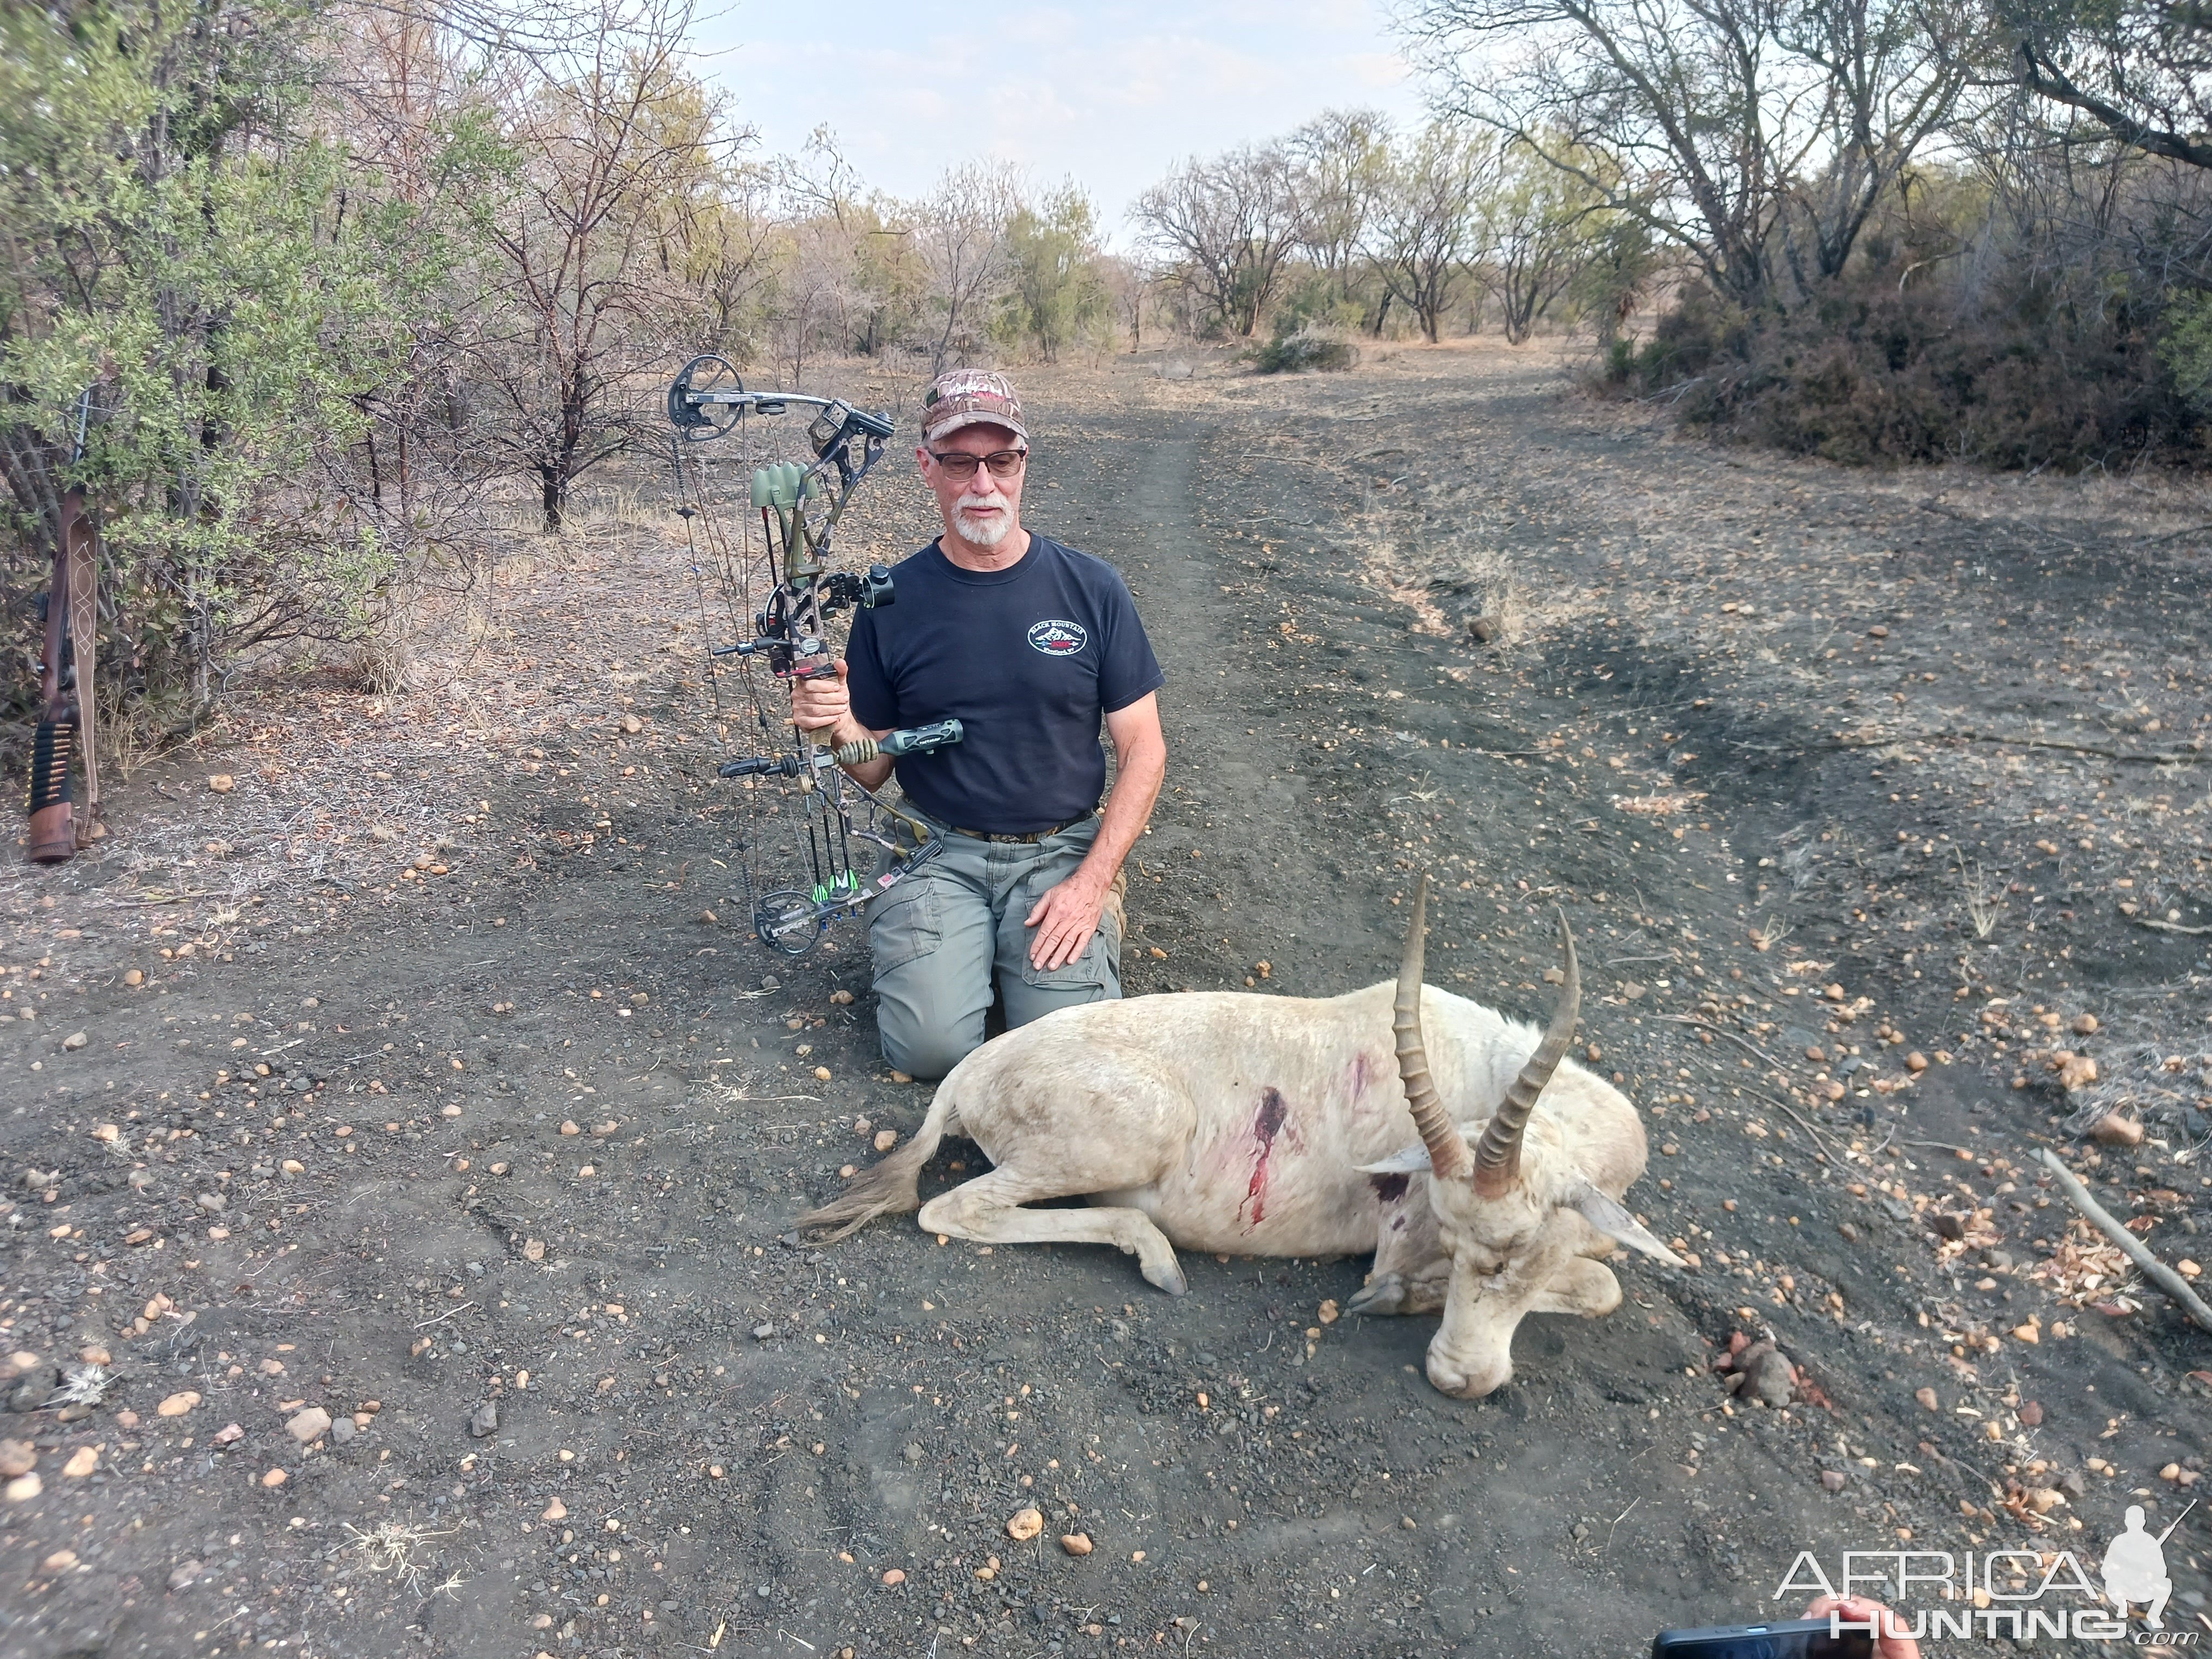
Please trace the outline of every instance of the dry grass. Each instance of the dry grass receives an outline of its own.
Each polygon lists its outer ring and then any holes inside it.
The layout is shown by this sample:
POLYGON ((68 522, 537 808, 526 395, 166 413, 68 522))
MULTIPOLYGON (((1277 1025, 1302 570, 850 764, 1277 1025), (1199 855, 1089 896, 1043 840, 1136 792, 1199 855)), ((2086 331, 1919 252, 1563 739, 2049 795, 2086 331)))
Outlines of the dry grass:
POLYGON ((1996 929, 2005 906, 1997 895, 1997 887, 1987 877, 1979 860, 1967 859, 1960 849, 1954 849, 1962 902, 1975 939, 1985 941, 1996 929))
POLYGON ((459 1535, 459 1528, 437 1531, 421 1525, 387 1520, 364 1532, 347 1522, 346 1529, 352 1536, 346 1547, 371 1572, 392 1575, 409 1595, 418 1597, 442 1593, 458 1598, 458 1591, 467 1581, 460 1572, 437 1560, 432 1546, 439 1540, 459 1535))

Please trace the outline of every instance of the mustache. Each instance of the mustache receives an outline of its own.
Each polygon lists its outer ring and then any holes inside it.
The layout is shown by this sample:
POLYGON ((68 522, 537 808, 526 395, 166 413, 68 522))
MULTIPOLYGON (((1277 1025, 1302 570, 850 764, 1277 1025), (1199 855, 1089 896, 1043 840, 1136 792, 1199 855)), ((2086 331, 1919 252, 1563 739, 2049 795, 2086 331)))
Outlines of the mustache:
POLYGON ((1003 495, 981 496, 963 494, 954 504, 955 513, 970 513, 978 511, 1003 510, 1007 504, 1003 495))

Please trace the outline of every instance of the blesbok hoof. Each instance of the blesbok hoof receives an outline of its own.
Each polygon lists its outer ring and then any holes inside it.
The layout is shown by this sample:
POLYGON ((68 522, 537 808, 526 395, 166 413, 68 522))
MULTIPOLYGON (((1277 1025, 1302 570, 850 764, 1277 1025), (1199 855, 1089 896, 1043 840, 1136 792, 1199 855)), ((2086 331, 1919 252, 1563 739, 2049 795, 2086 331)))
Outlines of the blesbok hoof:
POLYGON ((1170 1296, 1180 1297, 1186 1295, 1188 1288, 1187 1278, 1171 1253, 1161 1263, 1141 1262, 1140 1267, 1144 1278, 1150 1283, 1170 1296))
POLYGON ((1355 1314, 1381 1316, 1398 1314, 1403 1310, 1406 1299, 1406 1285, 1401 1275, 1392 1273, 1377 1276, 1346 1299, 1346 1311, 1355 1314))

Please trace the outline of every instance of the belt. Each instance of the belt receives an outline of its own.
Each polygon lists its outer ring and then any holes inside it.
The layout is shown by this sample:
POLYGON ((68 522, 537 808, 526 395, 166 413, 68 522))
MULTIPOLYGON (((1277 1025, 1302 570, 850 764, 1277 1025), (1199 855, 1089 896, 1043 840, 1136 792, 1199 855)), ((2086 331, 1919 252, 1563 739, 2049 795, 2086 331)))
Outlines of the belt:
POLYGON ((1025 834, 1011 834, 988 832, 954 825, 947 826, 951 833, 992 843, 1035 844, 1091 817, 1098 810, 1094 806, 1060 823, 1042 831, 1025 834))

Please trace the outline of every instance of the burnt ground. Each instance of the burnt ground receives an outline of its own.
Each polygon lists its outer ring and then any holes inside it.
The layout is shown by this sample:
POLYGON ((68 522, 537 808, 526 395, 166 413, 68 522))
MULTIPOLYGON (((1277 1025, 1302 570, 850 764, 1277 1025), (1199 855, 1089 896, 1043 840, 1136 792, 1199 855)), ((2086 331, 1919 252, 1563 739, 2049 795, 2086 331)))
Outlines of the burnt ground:
MULTIPOLYGON (((1772 1595, 1799 1550, 2076 1548, 2093 1564, 2131 1500, 2164 1528, 2203 1469, 2212 1340, 2094 1242, 2031 1162, 2053 1146, 2170 1261, 2204 1250, 2211 1084, 2203 514, 2179 484, 1847 472, 1680 440, 1660 412, 1585 401, 1548 353, 1486 348, 1392 355, 1346 376, 1264 382, 1200 356, 1038 374, 1030 520, 1124 568, 1168 669, 1171 783, 1132 872, 1129 992, 1330 995, 1385 975, 1413 872, 1438 880, 1430 963, 1437 983, 1540 1016, 1555 905, 1573 921, 1585 963, 1584 1040, 1648 1113, 1655 1155, 1630 1201, 1695 1265, 1623 1267, 1629 1301, 1606 1322, 1530 1318, 1510 1386, 1477 1403, 1437 1395, 1419 1371, 1431 1321, 1334 1318, 1363 1262, 1187 1259, 1192 1294, 1170 1302, 1096 1249, 940 1247, 900 1219, 824 1250, 792 1242, 797 1213, 927 1103, 876 1058, 860 930, 793 964, 748 942, 732 847, 759 800, 714 780, 718 723, 677 521, 620 489, 559 540, 520 536, 495 595, 382 695, 326 666, 246 676, 205 739, 111 790, 114 836, 64 871, 0 877, 6 1404, 13 1484, 0 1512, 0 1654, 457 1655, 1632 1654, 1657 1626, 1794 1613, 1772 1595), (1736 1400, 1713 1364, 1735 1335, 1775 1339, 1799 1368, 1786 1407, 1736 1400), (1018 1545, 1004 1522, 1031 1504, 1045 1536, 1018 1545)), ((916 485, 887 477, 848 545, 888 554, 924 534, 916 485)), ((2168 1543, 2175 1628, 2206 1627, 2202 1510, 2168 1543)), ((951 1144, 926 1189, 975 1154, 951 1144)))

